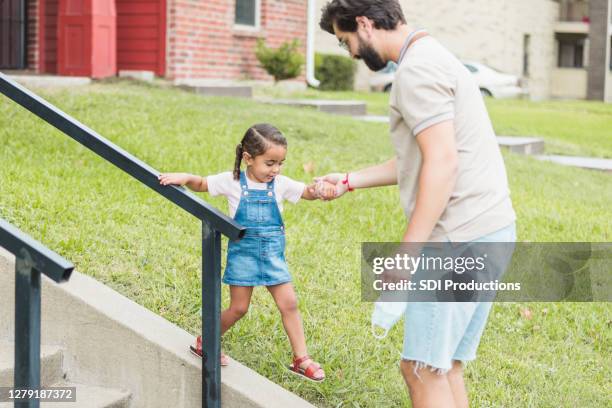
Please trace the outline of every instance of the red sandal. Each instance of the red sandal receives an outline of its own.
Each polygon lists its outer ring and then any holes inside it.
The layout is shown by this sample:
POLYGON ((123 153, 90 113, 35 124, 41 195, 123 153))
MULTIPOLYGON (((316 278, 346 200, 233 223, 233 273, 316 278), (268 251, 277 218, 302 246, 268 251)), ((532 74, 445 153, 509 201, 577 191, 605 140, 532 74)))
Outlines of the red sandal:
MULTIPOLYGON (((196 337, 196 344, 194 348, 194 346, 190 346, 190 351, 195 355, 199 357, 203 357, 202 340, 201 336, 196 337)), ((226 366, 229 364, 229 360, 227 356, 222 352, 221 351, 220 361, 220 365, 222 366, 226 366)))
POLYGON ((323 371, 320 365, 313 360, 307 355, 299 358, 294 358, 292 365, 289 365, 288 368, 291 372, 302 377, 314 382, 322 382, 325 378, 325 374, 321 377, 316 377, 315 373, 320 370, 323 371), (305 368, 300 367, 300 364, 308 360, 311 360, 310 364, 305 368))

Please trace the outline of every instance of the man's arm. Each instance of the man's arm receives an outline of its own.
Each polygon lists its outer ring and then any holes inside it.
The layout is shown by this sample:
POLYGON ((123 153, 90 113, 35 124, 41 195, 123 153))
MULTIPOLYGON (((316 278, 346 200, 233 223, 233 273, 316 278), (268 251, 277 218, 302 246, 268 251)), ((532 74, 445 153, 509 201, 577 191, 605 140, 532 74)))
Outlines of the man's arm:
MULTIPOLYGON (((394 157, 386 162, 377 165, 353 172, 348 173, 348 181, 351 188, 365 188, 395 185, 397 184, 397 159, 394 157)), ((348 191, 348 185, 341 183, 346 178, 347 173, 332 173, 323 177, 323 180, 336 185, 336 192, 335 197, 322 196, 326 199, 330 199, 339 197, 348 191)))
POLYGON ((349 183, 352 188, 365 188, 387 186, 397 184, 397 160, 395 156, 391 159, 384 163, 354 172, 349 173, 349 183))
POLYGON ((424 130, 416 136, 423 159, 419 177, 418 188, 415 207, 409 221, 408 226, 403 238, 403 242, 427 242, 437 222, 447 206, 456 181, 458 162, 458 156, 456 147, 453 121, 449 120, 430 127, 424 130))

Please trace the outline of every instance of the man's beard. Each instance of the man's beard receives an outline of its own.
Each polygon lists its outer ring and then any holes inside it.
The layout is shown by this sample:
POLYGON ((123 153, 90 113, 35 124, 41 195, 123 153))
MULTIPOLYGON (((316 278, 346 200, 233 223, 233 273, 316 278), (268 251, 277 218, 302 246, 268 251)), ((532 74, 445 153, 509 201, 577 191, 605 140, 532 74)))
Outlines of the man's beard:
POLYGON ((359 42, 358 53, 359 57, 363 60, 370 70, 375 71, 379 71, 385 68, 387 64, 387 61, 384 61, 374 48, 369 44, 365 42, 360 40, 359 42))

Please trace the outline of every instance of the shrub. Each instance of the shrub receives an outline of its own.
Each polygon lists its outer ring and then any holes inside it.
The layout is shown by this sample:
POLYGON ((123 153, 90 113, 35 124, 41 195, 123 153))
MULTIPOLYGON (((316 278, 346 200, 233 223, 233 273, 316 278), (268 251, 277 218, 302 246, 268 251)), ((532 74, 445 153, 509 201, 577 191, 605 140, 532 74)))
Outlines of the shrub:
POLYGON ((345 56, 326 54, 316 54, 315 59, 315 74, 320 83, 320 90, 353 90, 355 73, 357 66, 354 60, 345 56))
POLYGON ((299 41, 296 39, 290 42, 283 43, 279 48, 275 49, 267 47, 262 39, 258 39, 256 49, 256 56, 263 67, 274 79, 275 83, 281 80, 294 78, 300 75, 304 59, 302 55, 299 51, 299 41))

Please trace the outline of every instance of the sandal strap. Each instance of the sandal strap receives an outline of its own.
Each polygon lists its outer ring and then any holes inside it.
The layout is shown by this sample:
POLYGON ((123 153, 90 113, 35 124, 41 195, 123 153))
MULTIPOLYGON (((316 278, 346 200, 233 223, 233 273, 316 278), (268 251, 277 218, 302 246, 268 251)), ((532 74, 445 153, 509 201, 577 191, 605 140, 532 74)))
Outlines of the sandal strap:
POLYGON ((318 364, 313 362, 305 369, 304 373, 307 377, 312 378, 316 378, 314 374, 321 369, 321 366, 318 364))
POLYGON ((310 356, 309 355, 305 355, 305 356, 297 358, 298 357, 294 358, 293 363, 294 367, 298 368, 303 362, 309 360, 310 358, 310 356))

